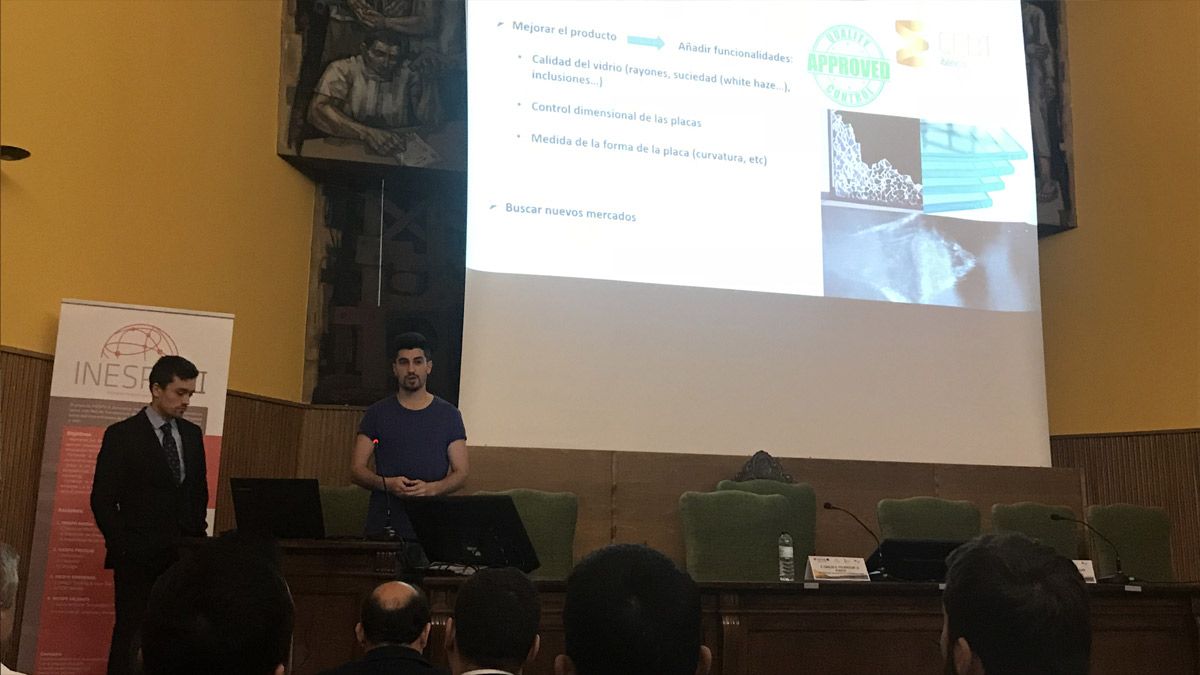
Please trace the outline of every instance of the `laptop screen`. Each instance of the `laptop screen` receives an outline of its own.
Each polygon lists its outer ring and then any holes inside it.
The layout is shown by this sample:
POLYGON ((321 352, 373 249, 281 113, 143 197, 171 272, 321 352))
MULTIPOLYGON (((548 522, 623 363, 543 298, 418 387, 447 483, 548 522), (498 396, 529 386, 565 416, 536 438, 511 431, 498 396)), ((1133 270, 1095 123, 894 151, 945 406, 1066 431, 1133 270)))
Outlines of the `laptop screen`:
POLYGON ((415 498, 403 499, 403 505, 426 556, 434 563, 446 563, 479 568, 511 566, 528 573, 538 568, 540 563, 511 497, 504 495, 474 495, 470 496, 415 498))
POLYGON ((313 479, 252 478, 230 478, 236 522, 239 531, 285 539, 321 539, 325 536, 318 481, 313 479))

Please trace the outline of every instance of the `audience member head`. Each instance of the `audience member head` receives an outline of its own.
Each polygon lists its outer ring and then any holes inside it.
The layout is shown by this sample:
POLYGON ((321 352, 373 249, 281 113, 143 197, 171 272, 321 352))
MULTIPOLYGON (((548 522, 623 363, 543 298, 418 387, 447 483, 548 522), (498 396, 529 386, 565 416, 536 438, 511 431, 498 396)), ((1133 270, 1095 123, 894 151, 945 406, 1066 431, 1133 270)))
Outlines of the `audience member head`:
POLYGON ((463 584, 457 596, 453 617, 447 625, 446 648, 453 673, 458 674, 478 669, 494 669, 520 673, 523 665, 536 657, 539 647, 540 600, 533 584, 520 570, 512 568, 480 570, 463 584))
POLYGON ((702 643, 700 593, 694 581, 663 554, 644 546, 623 544, 610 546, 591 553, 577 565, 568 580, 564 619, 566 653, 555 658, 556 675, 705 675, 711 664, 711 653, 702 643))
POLYGON ((252 675, 283 674, 289 655, 293 626, 293 606, 289 590, 272 561, 260 548, 242 546, 226 541, 215 541, 198 549, 178 562, 159 578, 152 591, 143 624, 142 653, 145 675, 252 675))
POLYGON ((19 582, 19 554, 8 544, 0 543, 0 645, 6 644, 11 636, 15 620, 14 616, 19 582))
POLYGON ((419 588, 401 581, 390 581, 377 586, 363 602, 360 621, 355 627, 356 637, 366 651, 382 646, 405 646, 420 652, 424 651, 431 627, 430 605, 424 592, 419 588))
POLYGON ((1088 596, 1083 579, 1072 562, 1022 534, 984 535, 959 547, 949 557, 943 603, 944 612, 943 647, 947 672, 962 675, 1048 674, 1055 675, 1084 675, 1088 674, 1091 637, 1088 596))

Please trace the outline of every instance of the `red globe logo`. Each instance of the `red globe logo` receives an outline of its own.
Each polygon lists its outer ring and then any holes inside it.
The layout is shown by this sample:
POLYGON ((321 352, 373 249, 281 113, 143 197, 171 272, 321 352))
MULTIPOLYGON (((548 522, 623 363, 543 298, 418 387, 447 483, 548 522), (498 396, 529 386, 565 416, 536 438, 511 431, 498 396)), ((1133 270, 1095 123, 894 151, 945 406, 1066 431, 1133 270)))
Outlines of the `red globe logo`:
POLYGON ((141 356, 144 361, 151 359, 157 360, 161 355, 178 355, 178 348, 173 338, 160 328, 150 324, 139 323, 122 326, 107 338, 101 351, 101 358, 116 358, 141 356))

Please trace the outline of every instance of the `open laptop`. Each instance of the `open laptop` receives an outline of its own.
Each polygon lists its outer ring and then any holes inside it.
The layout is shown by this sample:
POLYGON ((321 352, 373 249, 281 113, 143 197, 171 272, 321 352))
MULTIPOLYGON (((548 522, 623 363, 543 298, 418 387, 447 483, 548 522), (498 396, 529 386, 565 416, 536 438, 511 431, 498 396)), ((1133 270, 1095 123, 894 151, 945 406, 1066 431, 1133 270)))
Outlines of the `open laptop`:
POLYGON ((528 573, 538 568, 540 563, 511 497, 504 495, 460 496, 416 498, 403 499, 402 503, 419 541, 433 568, 442 563, 476 569, 488 567, 514 567, 528 573))
POLYGON ((947 569, 946 560, 950 553, 964 542, 958 541, 889 538, 883 540, 865 563, 873 578, 877 575, 880 580, 905 581, 944 581, 947 569))
POLYGON ((230 478, 237 527, 240 532, 270 536, 282 539, 323 539, 325 535, 318 481, 313 479, 252 478, 230 478))

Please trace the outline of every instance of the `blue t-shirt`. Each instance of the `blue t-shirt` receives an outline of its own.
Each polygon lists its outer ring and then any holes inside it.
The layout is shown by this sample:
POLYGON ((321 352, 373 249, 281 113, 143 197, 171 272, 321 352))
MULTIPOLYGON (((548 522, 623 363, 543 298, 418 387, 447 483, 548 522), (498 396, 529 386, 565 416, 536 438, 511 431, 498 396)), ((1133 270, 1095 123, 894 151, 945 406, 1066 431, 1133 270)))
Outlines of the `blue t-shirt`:
MULTIPOLYGON (((375 451, 376 473, 387 478, 402 476, 429 482, 441 480, 448 474, 450 465, 447 449, 452 442, 467 439, 460 411, 445 400, 435 396, 430 404, 421 410, 411 410, 402 406, 396 396, 390 396, 368 407, 359 427, 358 433, 378 442, 375 451)), ((368 537, 383 531, 387 519, 388 497, 381 482, 372 492, 365 530, 368 537)), ((391 510, 391 523, 399 536, 409 539, 416 537, 397 497, 392 497, 391 510)))

